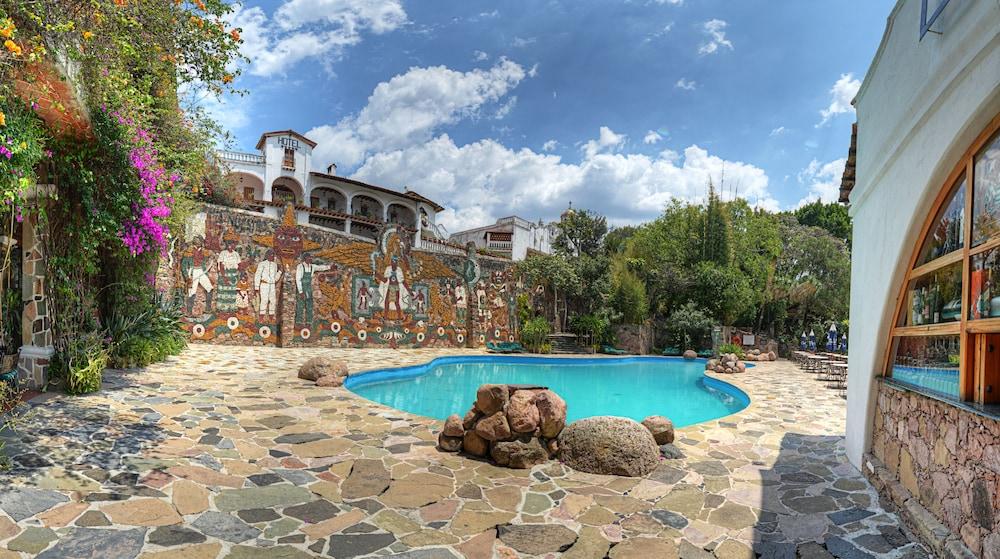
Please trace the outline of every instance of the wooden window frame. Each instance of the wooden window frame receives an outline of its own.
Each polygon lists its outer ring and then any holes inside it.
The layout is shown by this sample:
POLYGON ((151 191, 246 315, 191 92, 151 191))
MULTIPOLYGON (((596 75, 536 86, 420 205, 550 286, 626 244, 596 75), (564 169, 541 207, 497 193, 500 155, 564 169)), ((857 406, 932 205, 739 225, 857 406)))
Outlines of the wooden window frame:
POLYGON ((983 371, 977 371, 974 343, 977 334, 1000 333, 1000 318, 990 318, 970 320, 969 313, 972 257, 994 248, 1000 247, 1000 235, 992 237, 972 248, 973 202, 975 190, 974 158, 1000 130, 1000 113, 987 124, 963 154, 941 187, 925 219, 907 265, 903 281, 897 293, 895 309, 883 360, 882 376, 890 378, 897 337, 960 336, 959 377, 959 400, 982 402, 983 394, 977 388, 981 381, 983 371), (899 326, 907 293, 912 281, 952 265, 962 262, 961 312, 959 321, 917 326, 899 326), (961 180, 966 180, 964 207, 963 240, 962 248, 941 256, 920 266, 916 265, 924 245, 940 217, 940 213, 961 180))

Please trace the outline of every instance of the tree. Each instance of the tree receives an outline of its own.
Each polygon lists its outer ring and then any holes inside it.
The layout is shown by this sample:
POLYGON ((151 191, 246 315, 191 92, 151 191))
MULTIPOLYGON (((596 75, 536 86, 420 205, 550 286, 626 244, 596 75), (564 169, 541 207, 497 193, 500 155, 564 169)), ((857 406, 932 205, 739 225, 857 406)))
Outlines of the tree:
POLYGON ((709 196, 703 220, 702 252, 701 256, 702 260, 714 262, 721 266, 728 266, 731 260, 730 244, 731 228, 724 202, 717 195, 710 180, 709 185, 709 196))
POLYGON ((529 286, 541 286, 552 295, 552 319, 557 329, 561 330, 564 326, 566 316, 560 316, 559 307, 561 300, 565 309, 569 297, 578 295, 582 284, 572 265, 564 257, 557 255, 532 254, 518 264, 517 271, 526 281, 529 286))
POLYGON ((671 315, 667 325, 667 329, 674 341, 683 349, 693 348, 692 344, 700 342, 711 329, 713 325, 713 320, 693 302, 689 302, 675 310, 671 315))
POLYGON ((649 308, 645 284, 634 271, 629 268, 627 259, 619 257, 612 261, 612 285, 611 304, 613 308, 620 317, 622 322, 634 324, 642 323, 648 316, 649 308))
POLYGON ((794 210, 794 215, 798 222, 802 225, 822 228, 829 232, 832 236, 845 242, 849 248, 852 241, 852 222, 847 207, 838 203, 826 203, 818 200, 794 210))
POLYGON ((565 211, 560 221, 555 224, 558 230, 553 245, 557 253, 566 256, 574 256, 587 255, 593 257, 597 256, 602 246, 602 240, 608 231, 606 218, 588 210, 570 210, 565 211))

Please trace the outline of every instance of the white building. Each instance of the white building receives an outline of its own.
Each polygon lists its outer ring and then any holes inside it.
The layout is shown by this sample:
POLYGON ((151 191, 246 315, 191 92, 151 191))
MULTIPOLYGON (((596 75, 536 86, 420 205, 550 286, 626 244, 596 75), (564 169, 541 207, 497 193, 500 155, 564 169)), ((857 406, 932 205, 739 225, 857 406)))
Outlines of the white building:
POLYGON ((1000 4, 995 1, 900 0, 890 14, 882 42, 854 102, 857 110, 856 163, 845 171, 843 194, 848 195, 854 221, 846 450, 849 458, 887 498, 896 501, 901 513, 939 556, 963 556, 962 546, 974 556, 1000 558, 1000 469, 1000 4))
POLYGON ((263 133, 257 144, 258 153, 222 151, 218 155, 230 170, 230 176, 250 207, 277 217, 286 202, 295 204, 299 222, 317 225, 372 239, 377 237, 379 227, 387 223, 398 224, 412 233, 415 248, 428 239, 443 239, 442 230, 436 224, 436 215, 443 207, 411 190, 402 192, 335 175, 336 166, 332 165, 323 173, 312 170, 312 152, 317 144, 296 131, 286 130, 263 133))
POLYGON ((450 237, 450 241, 457 244, 465 245, 470 242, 474 243, 479 248, 500 253, 516 261, 523 260, 530 250, 548 254, 552 251, 551 244, 555 237, 555 227, 551 224, 544 224, 540 221, 535 223, 516 216, 511 216, 498 219, 493 225, 452 233, 450 237))

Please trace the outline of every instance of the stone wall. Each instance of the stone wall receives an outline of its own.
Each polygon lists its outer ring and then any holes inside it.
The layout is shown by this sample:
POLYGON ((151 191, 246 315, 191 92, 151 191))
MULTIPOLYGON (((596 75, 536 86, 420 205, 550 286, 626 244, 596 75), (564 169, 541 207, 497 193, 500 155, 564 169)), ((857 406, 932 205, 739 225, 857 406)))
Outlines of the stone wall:
POLYGON ((642 355, 651 352, 653 333, 651 324, 647 322, 644 324, 624 324, 617 326, 615 331, 616 341, 616 346, 627 351, 628 353, 642 355))
POLYGON ((382 232, 377 242, 311 225, 297 224, 291 205, 280 220, 249 211, 207 205, 189 221, 187 229, 161 264, 157 279, 158 289, 171 293, 185 306, 187 328, 194 342, 294 346, 298 345, 420 347, 482 345, 489 341, 512 341, 515 335, 513 270, 511 261, 479 255, 472 249, 465 255, 445 254, 416 249, 391 226, 382 232))
MULTIPOLYGON (((975 555, 992 559, 1000 558, 1000 422, 964 409, 879 382, 871 454, 883 464, 891 479, 899 482, 912 497, 960 539, 975 555)), ((899 500, 894 494, 899 492, 886 491, 888 497, 899 500)))
POLYGON ((41 389, 48 381, 49 362, 53 352, 52 319, 50 315, 50 305, 46 295, 46 268, 43 249, 44 233, 39 224, 38 212, 30 212, 22 224, 21 243, 21 298, 22 302, 21 341, 17 366, 19 380, 27 389, 41 389))

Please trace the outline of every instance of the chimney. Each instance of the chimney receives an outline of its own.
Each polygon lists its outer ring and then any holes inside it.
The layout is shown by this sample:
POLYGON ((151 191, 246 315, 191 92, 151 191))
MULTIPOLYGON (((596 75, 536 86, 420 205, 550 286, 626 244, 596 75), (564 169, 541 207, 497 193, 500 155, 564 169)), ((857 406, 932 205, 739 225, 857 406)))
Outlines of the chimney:
POLYGON ((335 175, 335 170, 336 172, 337 167, 336 163, 331 163, 327 168, 327 174, 331 175, 335 175))

